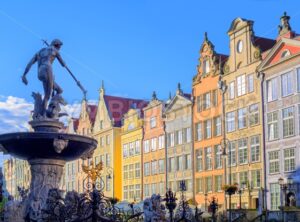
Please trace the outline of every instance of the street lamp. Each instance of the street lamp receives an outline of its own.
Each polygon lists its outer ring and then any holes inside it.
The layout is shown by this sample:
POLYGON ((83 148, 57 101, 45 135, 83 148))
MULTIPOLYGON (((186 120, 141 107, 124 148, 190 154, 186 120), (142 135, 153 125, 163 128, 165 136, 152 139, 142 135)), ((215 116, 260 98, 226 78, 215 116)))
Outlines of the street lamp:
POLYGON ((242 205, 241 196, 246 187, 246 183, 244 182, 242 182, 241 186, 240 186, 238 191, 239 197, 239 208, 242 209, 242 205))
POLYGON ((106 166, 106 174, 108 179, 111 180, 112 178, 112 183, 113 195, 113 199, 115 196, 114 181, 114 169, 112 167, 108 166, 106 166))

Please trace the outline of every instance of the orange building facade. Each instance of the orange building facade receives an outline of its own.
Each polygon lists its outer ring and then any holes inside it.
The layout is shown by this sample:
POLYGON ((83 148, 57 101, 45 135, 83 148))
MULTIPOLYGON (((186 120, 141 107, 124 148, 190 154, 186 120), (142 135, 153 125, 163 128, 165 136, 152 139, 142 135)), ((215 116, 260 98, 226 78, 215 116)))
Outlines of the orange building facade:
POLYGON ((193 80, 193 96, 194 100, 193 111, 194 139, 194 158, 195 180, 195 198, 196 204, 204 210, 206 209, 213 196, 218 199, 219 209, 220 210, 224 209, 224 193, 221 186, 224 184, 224 165, 222 155, 222 149, 220 145, 222 138, 222 96, 221 92, 218 88, 218 83, 221 72, 222 65, 227 58, 225 55, 217 54, 214 50, 214 45, 208 40, 206 32, 205 34, 205 38, 200 50, 200 55, 199 64, 197 68, 197 74, 193 80))
POLYGON ((165 145, 165 136, 163 115, 165 104, 161 101, 157 99, 155 93, 153 93, 153 97, 149 104, 143 109, 144 113, 144 127, 143 150, 142 158, 143 162, 143 197, 144 199, 151 196, 153 194, 158 193, 162 195, 165 193, 167 184, 166 183, 166 178, 165 145))

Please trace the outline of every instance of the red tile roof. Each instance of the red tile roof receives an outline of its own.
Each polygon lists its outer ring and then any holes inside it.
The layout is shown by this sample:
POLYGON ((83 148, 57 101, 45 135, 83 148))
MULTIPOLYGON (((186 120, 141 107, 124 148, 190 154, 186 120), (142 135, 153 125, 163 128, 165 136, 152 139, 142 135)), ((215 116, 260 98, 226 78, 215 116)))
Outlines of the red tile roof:
POLYGON ((114 120, 114 126, 119 127, 122 125, 122 120, 123 116, 130 108, 134 108, 142 110, 148 103, 147 101, 136 99, 127 98, 119 97, 114 96, 104 95, 104 99, 110 116, 110 118, 114 120))
POLYGON ((258 46, 260 48, 262 52, 264 52, 270 49, 275 45, 276 41, 276 40, 266 38, 262 37, 254 36, 254 45, 258 46))

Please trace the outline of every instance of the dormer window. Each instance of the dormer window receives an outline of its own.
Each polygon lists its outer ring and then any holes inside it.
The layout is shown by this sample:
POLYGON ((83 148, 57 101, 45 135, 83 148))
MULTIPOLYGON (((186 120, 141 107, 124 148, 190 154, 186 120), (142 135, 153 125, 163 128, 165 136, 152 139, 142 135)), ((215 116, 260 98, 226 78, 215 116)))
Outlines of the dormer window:
POLYGON ((282 58, 286 58, 284 57, 290 56, 290 51, 288 50, 286 50, 282 52, 281 57, 282 58))
POLYGON ((210 67, 209 60, 208 59, 204 59, 203 62, 203 74, 205 74, 209 72, 210 71, 210 67))

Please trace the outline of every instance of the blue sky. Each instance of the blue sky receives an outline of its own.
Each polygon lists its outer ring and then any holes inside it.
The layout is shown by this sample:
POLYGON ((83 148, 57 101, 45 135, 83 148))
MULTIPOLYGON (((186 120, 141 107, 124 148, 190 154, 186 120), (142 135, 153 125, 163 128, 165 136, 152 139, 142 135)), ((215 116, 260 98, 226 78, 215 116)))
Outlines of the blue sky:
MULTIPOLYGON (((215 46, 216 51, 227 54, 229 50, 229 42, 227 31, 233 19, 239 17, 255 20, 254 28, 256 35, 272 38, 277 37, 277 29, 280 17, 286 10, 291 17, 291 24, 293 29, 300 32, 300 0, 279 1, 269 0, 213 0, 209 1, 199 0, 142 0, 76 1, 58 0, 44 1, 24 0, 11 1, 0 1, 0 84, 0 133, 17 130, 24 130, 28 118, 27 111, 32 108, 31 92, 42 90, 41 84, 37 79, 36 66, 28 73, 29 86, 23 85, 20 78, 28 61, 43 45, 41 39, 46 39, 50 41, 54 38, 60 38, 64 43, 61 54, 69 67, 88 91, 88 99, 97 101, 99 87, 104 79, 107 94, 147 99, 151 98, 152 90, 156 91, 159 98, 166 99, 170 91, 174 92, 179 81, 184 91, 191 92, 192 77, 196 74, 196 68, 204 32, 208 31, 208 36, 215 46)), ((57 82, 65 89, 64 96, 70 104, 79 103, 82 98, 82 94, 67 72, 56 62, 54 68, 57 82)), ((71 108, 71 113, 78 113, 71 108)))

